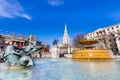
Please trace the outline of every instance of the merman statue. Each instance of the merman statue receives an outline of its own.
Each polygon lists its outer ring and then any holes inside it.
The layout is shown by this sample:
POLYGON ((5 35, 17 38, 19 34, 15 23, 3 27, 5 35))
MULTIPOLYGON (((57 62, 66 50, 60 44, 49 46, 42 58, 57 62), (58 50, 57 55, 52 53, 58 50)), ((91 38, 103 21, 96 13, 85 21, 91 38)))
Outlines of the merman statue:
POLYGON ((31 43, 27 46, 25 46, 21 48, 16 47, 12 45, 8 45, 5 49, 3 56, 4 61, 8 63, 9 66, 14 67, 18 67, 22 66, 26 67, 33 66, 33 60, 31 56, 33 53, 43 48, 43 46, 38 46, 36 42, 37 41, 34 41, 30 42, 31 43))

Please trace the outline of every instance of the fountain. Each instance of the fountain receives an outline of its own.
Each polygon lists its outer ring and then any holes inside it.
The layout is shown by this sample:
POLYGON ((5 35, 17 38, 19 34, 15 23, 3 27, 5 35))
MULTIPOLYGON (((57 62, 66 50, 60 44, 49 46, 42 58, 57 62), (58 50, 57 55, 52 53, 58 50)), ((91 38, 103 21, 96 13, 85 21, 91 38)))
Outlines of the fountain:
POLYGON ((8 45, 5 50, 3 56, 4 61, 9 65, 7 66, 10 66, 12 68, 22 68, 26 67, 33 66, 33 60, 31 56, 31 54, 32 54, 37 51, 41 49, 42 48, 44 48, 42 46, 38 46, 36 42, 37 41, 34 41, 30 42, 31 43, 27 46, 25 46, 21 48, 16 47, 12 45, 8 45))
POLYGON ((51 55, 51 57, 54 58, 59 58, 60 49, 58 48, 56 47, 58 46, 54 46, 50 49, 51 55))
POLYGON ((81 40, 79 43, 84 46, 79 50, 74 51, 72 58, 72 59, 85 60, 111 60, 115 59, 113 56, 113 55, 110 49, 106 48, 104 44, 105 43, 103 43, 99 40, 81 40))

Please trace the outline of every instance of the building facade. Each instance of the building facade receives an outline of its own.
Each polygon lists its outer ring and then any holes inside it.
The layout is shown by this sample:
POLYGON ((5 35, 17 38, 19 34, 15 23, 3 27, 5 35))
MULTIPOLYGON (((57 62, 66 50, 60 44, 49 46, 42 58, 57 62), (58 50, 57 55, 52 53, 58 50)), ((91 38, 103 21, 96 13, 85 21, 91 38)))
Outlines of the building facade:
POLYGON ((0 34, 0 49, 3 50, 4 50, 5 47, 10 44, 15 46, 18 47, 23 47, 21 46, 25 45, 25 42, 28 40, 23 36, 18 36, 20 37, 11 35, 0 34))
POLYGON ((54 46, 50 48, 51 56, 51 57, 56 58, 62 57, 66 57, 66 55, 70 55, 70 54, 72 51, 72 47, 70 43, 70 38, 68 34, 67 27, 66 23, 65 25, 63 37, 63 39, 61 43, 57 45, 54 45, 54 46))
POLYGON ((63 37, 63 40, 61 44, 58 45, 59 50, 60 48, 60 53, 69 53, 67 54, 71 53, 72 47, 70 44, 70 38, 68 34, 67 27, 66 23, 65 25, 63 37))
POLYGON ((86 35, 85 34, 86 39, 98 39, 102 41, 102 43, 103 41, 106 46, 106 48, 108 48, 112 50, 114 55, 120 55, 120 24, 116 24, 116 25, 109 26, 104 28, 101 28, 93 32, 89 33, 86 35))

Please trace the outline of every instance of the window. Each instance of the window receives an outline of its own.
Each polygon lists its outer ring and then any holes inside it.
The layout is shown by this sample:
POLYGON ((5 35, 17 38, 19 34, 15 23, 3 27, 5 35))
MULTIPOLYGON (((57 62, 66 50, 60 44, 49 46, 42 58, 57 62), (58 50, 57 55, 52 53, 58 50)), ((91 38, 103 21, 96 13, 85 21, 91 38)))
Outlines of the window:
POLYGON ((115 43, 116 48, 117 46, 117 44, 115 43))
POLYGON ((110 44, 110 47, 112 47, 112 44, 110 44))
POLYGON ((109 42, 111 42, 111 39, 109 39, 109 42))
POLYGON ((118 28, 118 26, 115 27, 118 28))
POLYGON ((115 41, 116 41, 115 37, 114 40, 115 41))
POLYGON ((3 41, 3 45, 5 43, 4 39, 3 41))
POLYGON ((116 51, 118 51, 118 48, 116 48, 116 51))

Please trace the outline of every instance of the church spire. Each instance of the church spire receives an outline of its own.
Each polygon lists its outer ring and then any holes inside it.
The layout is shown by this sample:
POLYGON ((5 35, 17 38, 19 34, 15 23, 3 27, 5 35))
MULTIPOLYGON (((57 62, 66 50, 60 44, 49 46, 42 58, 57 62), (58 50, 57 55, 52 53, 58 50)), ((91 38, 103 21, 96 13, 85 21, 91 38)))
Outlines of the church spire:
POLYGON ((67 24, 65 22, 65 28, 64 33, 67 33, 67 24))
POLYGON ((69 44, 69 37, 67 29, 67 24, 65 22, 65 26, 63 38, 63 44, 69 44))

